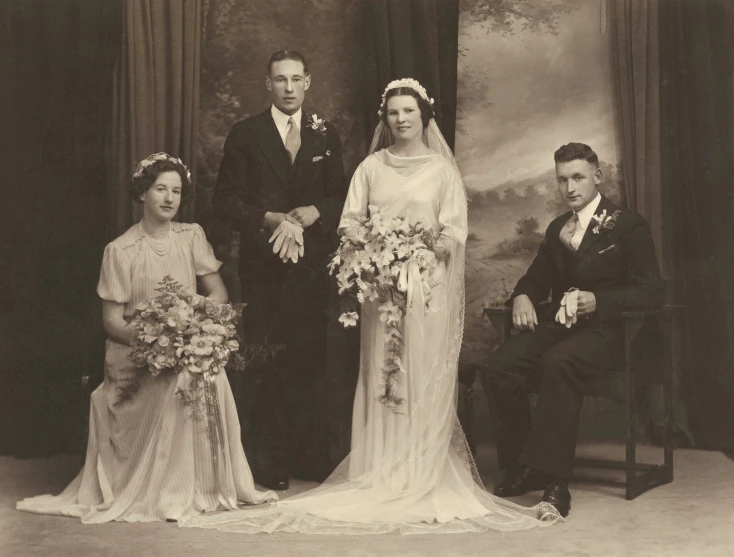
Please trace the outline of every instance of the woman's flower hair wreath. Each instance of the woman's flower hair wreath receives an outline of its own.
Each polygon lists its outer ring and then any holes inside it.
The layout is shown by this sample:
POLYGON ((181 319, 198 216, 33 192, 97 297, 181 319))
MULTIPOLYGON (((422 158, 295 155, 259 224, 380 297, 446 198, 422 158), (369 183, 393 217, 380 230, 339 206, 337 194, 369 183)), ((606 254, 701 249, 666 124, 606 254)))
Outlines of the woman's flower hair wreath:
POLYGON ((167 160, 179 165, 183 168, 190 183, 191 180, 191 175, 190 171, 182 161, 180 158, 173 157, 164 152, 160 152, 150 155, 139 163, 132 177, 134 179, 142 177, 143 171, 146 168, 157 162, 167 160))
POLYGON ((380 109, 378 110, 378 114, 381 118, 385 110, 386 96, 390 89, 404 88, 403 87, 412 89, 416 92, 433 108, 434 103, 434 99, 429 97, 425 88, 416 80, 412 78, 402 78, 404 79, 395 80, 389 83, 382 94, 380 109))

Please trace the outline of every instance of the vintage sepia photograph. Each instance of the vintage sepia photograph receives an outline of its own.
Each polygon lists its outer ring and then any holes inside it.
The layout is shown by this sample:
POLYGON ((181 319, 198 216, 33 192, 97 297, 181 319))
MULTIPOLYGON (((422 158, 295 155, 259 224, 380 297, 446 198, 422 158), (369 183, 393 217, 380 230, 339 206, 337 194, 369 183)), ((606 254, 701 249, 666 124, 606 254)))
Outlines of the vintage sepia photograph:
POLYGON ((0 556, 331 556, 730 556, 734 551, 734 25, 734 0, 0 0, 0 184, 0 556))

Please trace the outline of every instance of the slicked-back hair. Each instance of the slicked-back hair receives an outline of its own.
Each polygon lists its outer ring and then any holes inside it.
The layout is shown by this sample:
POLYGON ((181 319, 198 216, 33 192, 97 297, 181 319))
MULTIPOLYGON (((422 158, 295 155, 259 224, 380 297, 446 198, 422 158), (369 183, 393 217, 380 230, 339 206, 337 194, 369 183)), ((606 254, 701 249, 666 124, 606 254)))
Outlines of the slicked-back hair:
POLYGON ((300 53, 294 50, 280 50, 273 53, 269 59, 267 68, 269 76, 271 73, 273 64, 280 61, 287 60, 291 60, 296 62, 300 62, 303 66, 305 75, 308 75, 308 66, 305 57, 300 53))

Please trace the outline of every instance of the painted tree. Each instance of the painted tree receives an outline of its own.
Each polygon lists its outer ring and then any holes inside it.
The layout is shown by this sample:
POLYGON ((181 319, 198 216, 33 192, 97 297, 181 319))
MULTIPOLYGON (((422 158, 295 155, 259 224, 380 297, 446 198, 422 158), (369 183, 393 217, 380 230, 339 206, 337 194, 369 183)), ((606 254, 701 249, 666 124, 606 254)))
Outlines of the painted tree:
POLYGON ((558 34, 558 16, 564 13, 570 13, 579 8, 583 0, 565 0, 561 2, 554 2, 534 0, 460 0, 460 8, 464 25, 479 22, 487 23, 487 32, 500 33, 506 36, 512 35, 518 29, 538 33, 545 33, 558 34))

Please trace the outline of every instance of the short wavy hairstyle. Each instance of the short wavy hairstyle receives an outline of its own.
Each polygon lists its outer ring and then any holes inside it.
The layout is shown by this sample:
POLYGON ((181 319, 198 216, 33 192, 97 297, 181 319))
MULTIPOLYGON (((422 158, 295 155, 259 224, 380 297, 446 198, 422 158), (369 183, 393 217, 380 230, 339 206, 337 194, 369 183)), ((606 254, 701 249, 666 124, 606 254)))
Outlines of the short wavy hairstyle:
POLYGON ((158 160, 140 170, 140 172, 134 175, 129 185, 129 192, 134 201, 142 204, 141 196, 155 183, 157 179, 162 173, 172 171, 177 172, 181 179, 182 188, 181 195, 181 204, 183 204, 191 199, 194 194, 194 188, 187 174, 188 174, 186 167, 173 160, 168 159, 166 160, 158 160))
POLYGON ((387 106, 389 99, 395 96, 411 96, 416 99, 418 106, 420 110, 422 123, 425 129, 428 125, 430 119, 435 117, 435 113, 433 108, 427 100, 423 99, 419 93, 410 87, 397 87, 399 88, 389 89, 385 95, 385 101, 384 106, 381 107, 382 113, 380 117, 387 126, 387 106))
POLYGON ((558 148, 554 154, 554 161, 557 163, 569 162, 575 160, 583 160, 598 167, 599 165, 599 160, 597 155, 588 145, 581 143, 576 143, 572 142, 558 148))

